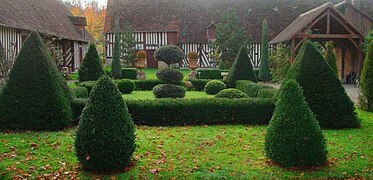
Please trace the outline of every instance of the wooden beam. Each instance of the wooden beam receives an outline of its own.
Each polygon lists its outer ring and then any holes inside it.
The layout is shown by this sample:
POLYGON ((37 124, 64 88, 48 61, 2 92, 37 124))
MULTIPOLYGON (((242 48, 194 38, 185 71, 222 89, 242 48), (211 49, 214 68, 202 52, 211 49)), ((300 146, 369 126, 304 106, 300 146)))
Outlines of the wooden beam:
POLYGON ((303 43, 306 39, 307 38, 304 38, 300 40, 301 41, 297 43, 299 44, 296 44, 294 51, 296 52, 297 50, 303 43))
POLYGON ((291 51, 290 64, 293 64, 295 59, 295 38, 293 38, 291 42, 291 51))
POLYGON ((299 35, 295 35, 295 38, 299 38, 300 39, 304 38, 313 39, 358 39, 361 37, 355 34, 354 35, 348 34, 301 34, 299 35))
POLYGON ((327 30, 326 34, 330 34, 330 11, 328 8, 327 13, 327 30))
POLYGON ((314 21, 313 21, 311 25, 310 25, 305 29, 304 29, 302 33, 304 34, 308 32, 306 31, 308 31, 318 22, 326 16, 327 16, 327 13, 325 13, 320 16, 314 21))

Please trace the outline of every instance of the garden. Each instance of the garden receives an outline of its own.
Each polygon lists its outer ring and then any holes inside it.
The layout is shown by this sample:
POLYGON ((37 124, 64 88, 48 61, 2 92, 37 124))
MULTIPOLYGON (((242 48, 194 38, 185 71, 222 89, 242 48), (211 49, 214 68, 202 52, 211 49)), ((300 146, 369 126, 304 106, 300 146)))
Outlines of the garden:
POLYGON ((167 45, 158 48, 154 54, 156 60, 165 64, 168 68, 146 69, 146 51, 136 51, 136 66, 123 68, 121 60, 119 32, 116 26, 113 62, 110 67, 104 67, 93 42, 89 48, 78 72, 70 75, 66 81, 51 58, 39 34, 35 31, 30 34, 10 71, 8 80, 0 90, 0 126, 1 134, 0 175, 2 179, 207 179, 291 179, 295 178, 328 179, 371 179, 373 175, 373 140, 372 84, 373 41, 368 42, 364 66, 359 84, 360 98, 356 105, 351 101, 336 74, 334 54, 329 45, 322 53, 316 43, 305 41, 298 53, 294 65, 284 64, 288 55, 280 48, 269 57, 269 50, 264 48, 259 69, 254 69, 249 58, 246 46, 240 46, 230 62, 224 62, 231 68, 219 69, 197 69, 198 52, 183 53, 179 46, 167 45), (177 66, 186 55, 189 61, 189 69, 171 68, 177 66), (267 84, 273 79, 282 86, 278 89, 267 84))

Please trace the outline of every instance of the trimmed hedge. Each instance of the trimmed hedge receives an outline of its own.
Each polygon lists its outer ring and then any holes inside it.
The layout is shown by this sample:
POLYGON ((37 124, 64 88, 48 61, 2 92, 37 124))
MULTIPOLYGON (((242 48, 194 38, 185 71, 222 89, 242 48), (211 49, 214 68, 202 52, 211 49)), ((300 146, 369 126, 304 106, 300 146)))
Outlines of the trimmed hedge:
POLYGON ((126 103, 132 116, 134 123, 138 125, 159 126, 191 125, 212 124, 248 124, 252 125, 257 124, 268 124, 272 116, 275 106, 273 100, 269 99, 237 99, 215 98, 199 98, 197 99, 167 99, 145 100, 127 100, 126 103))
POLYGON ((78 123, 80 119, 81 114, 85 106, 88 101, 88 99, 86 98, 74 98, 71 103, 71 107, 73 115, 73 121, 75 125, 78 125, 78 123))
POLYGON ((204 91, 204 88, 206 85, 210 80, 208 79, 197 79, 193 80, 190 80, 192 84, 194 89, 197 91, 204 91))
POLYGON ((175 69, 160 69, 162 70, 158 70, 156 73, 157 78, 161 81, 168 82, 166 83, 174 82, 178 82, 182 81, 184 77, 183 73, 179 70, 175 69))
POLYGON ((229 70, 210 69, 198 69, 197 72, 197 79, 222 79, 223 77, 221 75, 222 72, 229 72, 229 70))
POLYGON ((88 98, 89 94, 87 88, 83 87, 76 86, 78 87, 72 87, 68 88, 70 89, 70 92, 73 98, 88 98))
POLYGON ((137 71, 139 71, 135 68, 122 68, 122 74, 121 78, 124 79, 133 79, 133 80, 137 79, 137 71))
MULTIPOLYGON (((154 87, 160 84, 164 84, 166 83, 157 79, 149 79, 147 80, 134 80, 134 82, 136 86, 136 90, 153 90, 154 87)), ((185 84, 182 82, 173 82, 175 83, 169 83, 172 84, 183 86, 185 84)))
POLYGON ((86 88, 86 90, 87 88, 89 95, 95 85, 97 84, 97 81, 84 81, 86 82, 82 82, 78 84, 77 85, 77 86, 86 88))
POLYGON ((258 84, 251 82, 253 81, 244 80, 240 80, 236 82, 236 89, 237 89, 246 93, 248 96, 253 97, 257 97, 259 91, 263 89, 275 89, 272 87, 258 84))
POLYGON ((221 91, 217 94, 216 93, 215 98, 227 98, 231 99, 236 98, 249 98, 249 96, 245 93, 237 89, 231 88, 227 89, 225 89, 221 91))
POLYGON ((237 80, 249 80, 254 82, 258 82, 258 80, 256 74, 255 74, 253 69, 252 64, 247 54, 248 54, 246 48, 247 47, 241 47, 241 48, 232 67, 231 68, 227 77, 229 87, 234 87, 237 80))
POLYGON ((133 92, 135 88, 135 84, 132 80, 128 79, 122 79, 117 82, 117 84, 119 91, 123 94, 129 94, 133 92))
POLYGON ((214 95, 220 92, 221 90, 226 89, 226 85, 222 82, 218 80, 212 80, 208 82, 205 87, 205 92, 210 95, 214 95))
POLYGON ((257 92, 257 96, 255 97, 262 98, 272 98, 277 99, 278 91, 277 89, 265 88, 267 89, 261 89, 257 92))
POLYGON ((170 84, 161 84, 154 87, 153 92, 155 96, 155 98, 184 98, 185 96, 186 90, 184 87, 176 85, 170 84))

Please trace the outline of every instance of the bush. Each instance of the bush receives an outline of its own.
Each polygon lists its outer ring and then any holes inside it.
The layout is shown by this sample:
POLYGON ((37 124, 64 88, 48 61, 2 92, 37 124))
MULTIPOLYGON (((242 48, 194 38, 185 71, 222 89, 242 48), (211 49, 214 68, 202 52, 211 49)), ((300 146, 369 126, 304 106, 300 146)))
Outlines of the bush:
POLYGON ((258 82, 257 77, 254 72, 253 69, 251 62, 249 58, 245 47, 241 47, 241 48, 232 67, 229 72, 229 74, 227 78, 229 86, 230 87, 235 87, 235 84, 237 80, 249 80, 254 82, 258 82))
POLYGON ((367 48, 367 55, 365 59, 363 68, 360 81, 359 82, 360 95, 359 98, 360 107, 364 110, 368 111, 373 112, 373 40, 372 40, 367 48))
POLYGON ((79 70, 78 72, 78 76, 79 82, 90 81, 95 81, 99 79, 104 73, 104 72, 100 58, 97 51, 96 47, 94 43, 91 43, 87 52, 83 60, 79 70))
POLYGON ((86 82, 82 82, 78 84, 77 85, 77 86, 86 88, 89 94, 90 94, 93 88, 97 83, 97 81, 84 81, 86 82))
POLYGON ((245 92, 249 97, 257 97, 259 91, 263 89, 274 89, 273 87, 262 85, 254 83, 251 81, 243 80, 241 80, 236 82, 236 88, 241 91, 245 92))
POLYGON ((271 73, 272 77, 272 81, 275 82, 281 81, 285 79, 290 68, 290 49, 284 44, 280 44, 276 46, 276 50, 271 52, 270 57, 269 57, 271 73))
POLYGON ((197 78, 200 79, 222 79, 223 77, 221 75, 222 72, 228 72, 228 70, 211 69, 198 69, 197 72, 197 78))
POLYGON ((114 35, 114 39, 113 54, 111 68, 111 74, 114 79, 121 79, 122 75, 121 67, 121 63, 120 59, 121 55, 120 34, 120 28, 119 19, 116 19, 115 22, 114 35))
POLYGON ((206 85, 209 81, 212 81, 208 79, 194 79, 196 80, 191 80, 191 82, 193 86, 193 88, 197 91, 204 91, 204 89, 206 85))
POLYGON ((200 98, 196 99, 167 99, 145 100, 130 100, 126 101, 131 114, 136 125, 157 126, 205 125, 234 124, 248 124, 252 125, 259 124, 267 124, 271 118, 275 107, 273 101, 269 99, 236 99, 214 98, 200 98), (152 112, 150 113, 143 113, 145 112, 152 112))
POLYGON ((154 53, 154 58, 158 61, 162 61, 169 65, 174 63, 178 63, 182 61, 183 58, 184 60, 184 53, 178 46, 172 45, 166 45, 157 49, 154 53))
POLYGON ((80 123, 76 132, 75 145, 76 155, 83 169, 87 171, 102 172, 111 172, 119 170, 129 166, 132 160, 132 155, 136 147, 135 142, 135 130, 134 125, 125 103, 115 84, 107 77, 101 77, 91 94, 86 108, 83 111, 80 123))
POLYGON ((137 79, 137 71, 139 71, 135 68, 122 68, 122 74, 121 79, 133 79, 133 80, 137 79))
POLYGON ((133 92, 135 88, 135 84, 132 80, 126 79, 121 79, 123 80, 119 80, 119 82, 117 84, 119 91, 123 94, 129 94, 133 92))
POLYGON ((28 130, 62 130, 67 124, 71 122, 72 116, 71 108, 68 95, 70 94, 66 85, 66 81, 62 81, 63 77, 58 71, 50 56, 42 39, 37 32, 33 31, 28 37, 16 59, 13 67, 10 72, 8 80, 1 93, 0 112, 0 129, 4 129, 11 130, 15 129, 28 130))
MULTIPOLYGON (((147 80, 134 80, 135 86, 136 86, 136 90, 153 90, 154 87, 160 84, 164 84, 166 83, 157 79, 149 79, 147 80)), ((174 83, 170 83, 173 84, 182 86, 183 84, 183 82, 172 82, 174 83)))
POLYGON ((205 87, 205 91, 207 94, 214 95, 221 91, 222 90, 226 88, 226 86, 222 81, 216 80, 212 80, 208 82, 205 87))
POLYGON ((78 125, 78 123, 80 119, 81 114, 85 106, 88 101, 88 99, 86 98, 74 98, 71 103, 71 105, 73 116, 74 124, 77 125, 78 125))
POLYGON ((166 83, 173 82, 178 82, 182 81, 184 77, 183 73, 179 70, 175 69, 160 69, 162 70, 158 70, 156 73, 157 78, 161 81, 168 82, 166 83))
POLYGON ((276 89, 267 88, 265 89, 261 89, 257 92, 257 96, 255 97, 262 98, 272 98, 277 99, 278 90, 276 89))
POLYGON ((265 141, 265 151, 268 158, 288 168, 293 167, 304 167, 319 166, 326 163, 327 157, 326 143, 319 125, 314 115, 311 111, 304 99, 300 86, 293 80, 285 82, 280 89, 279 99, 276 104, 276 108, 267 130, 265 141))
POLYGON ((176 85, 170 84, 161 84, 159 85, 158 85, 153 88, 153 92, 156 98, 184 98, 185 96, 186 90, 184 87, 176 85))
POLYGON ((227 98, 231 99, 236 98, 249 98, 249 96, 245 93, 237 89, 231 88, 227 89, 225 89, 221 91, 214 96, 217 98, 227 98))
POLYGON ((87 88, 83 87, 70 87, 70 91, 72 96, 75 98, 88 98, 89 93, 88 92, 87 88))
POLYGON ((337 61, 336 56, 334 52, 334 47, 332 43, 333 42, 328 42, 326 45, 326 50, 324 52, 324 58, 329 66, 330 66, 335 73, 338 78, 338 70, 336 62, 337 61))
POLYGON ((303 89, 305 98, 311 109, 322 127, 327 128, 334 128, 338 129, 343 128, 359 127, 360 123, 358 120, 354 111, 354 104, 347 95, 339 80, 335 75, 335 73, 325 61, 323 57, 312 43, 306 42, 301 48, 295 61, 288 74, 288 79, 295 79, 303 89))

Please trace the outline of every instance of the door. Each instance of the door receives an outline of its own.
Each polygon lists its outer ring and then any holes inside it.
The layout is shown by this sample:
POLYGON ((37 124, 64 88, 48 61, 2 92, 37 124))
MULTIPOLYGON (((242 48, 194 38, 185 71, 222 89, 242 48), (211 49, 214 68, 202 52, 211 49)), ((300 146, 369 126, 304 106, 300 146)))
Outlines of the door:
POLYGON ((145 51, 147 52, 147 68, 158 68, 158 64, 153 55, 154 55, 155 50, 149 50, 145 51))

